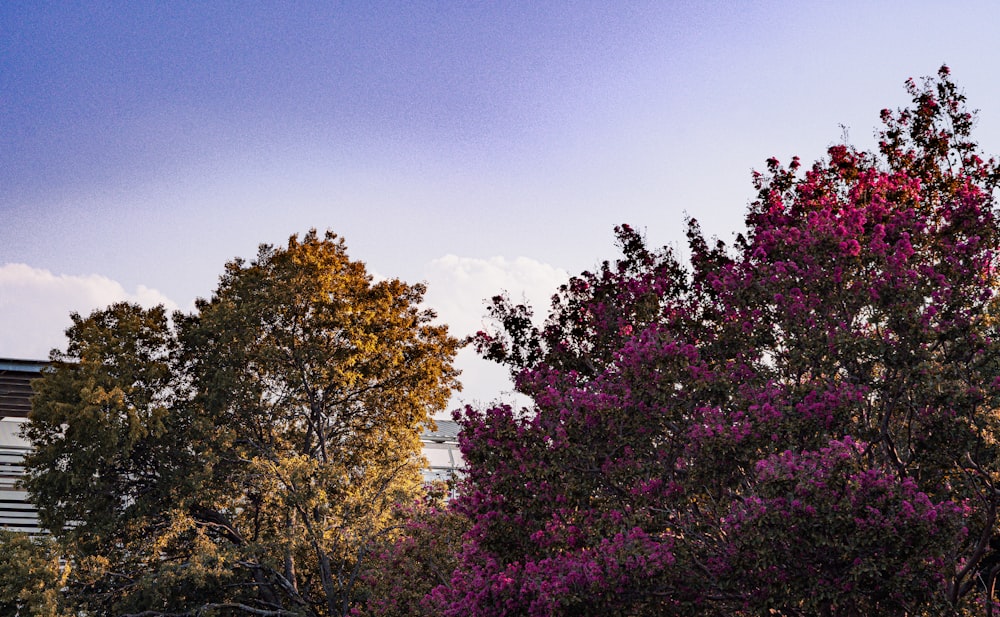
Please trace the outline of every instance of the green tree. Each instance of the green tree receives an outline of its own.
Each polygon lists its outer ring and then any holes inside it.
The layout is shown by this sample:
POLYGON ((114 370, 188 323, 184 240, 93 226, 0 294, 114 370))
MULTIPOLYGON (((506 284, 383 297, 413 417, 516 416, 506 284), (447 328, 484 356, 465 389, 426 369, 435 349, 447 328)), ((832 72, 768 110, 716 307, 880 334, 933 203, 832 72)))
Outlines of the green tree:
POLYGON ((286 247, 262 246, 255 261, 229 263, 211 300, 200 300, 193 315, 174 314, 172 327, 161 308, 146 310, 124 303, 73 321, 67 352, 53 354, 53 368, 39 381, 26 433, 37 449, 27 460, 27 488, 39 506, 43 522, 64 542, 76 568, 70 588, 82 607, 101 613, 190 614, 211 609, 221 614, 306 615, 346 614, 351 608, 361 567, 369 550, 398 527, 393 504, 411 501, 421 490, 419 434, 458 386, 452 360, 460 344, 420 304, 425 288, 394 279, 374 282, 361 262, 349 260, 343 240, 310 232, 303 239, 293 236, 286 247))

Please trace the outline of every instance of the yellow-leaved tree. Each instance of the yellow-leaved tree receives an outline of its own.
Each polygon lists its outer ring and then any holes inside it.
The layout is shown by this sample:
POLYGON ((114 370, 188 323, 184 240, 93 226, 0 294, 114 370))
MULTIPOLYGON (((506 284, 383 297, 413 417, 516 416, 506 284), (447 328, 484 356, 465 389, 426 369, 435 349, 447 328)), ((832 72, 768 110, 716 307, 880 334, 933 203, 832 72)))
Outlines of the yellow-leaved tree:
POLYGON ((367 553, 399 526, 393 505, 412 500, 421 489, 420 433, 458 385, 452 361, 460 345, 421 303, 425 288, 393 279, 374 282, 362 262, 349 260, 343 240, 313 231, 283 247, 262 246, 255 261, 229 263, 211 300, 198 300, 194 314, 175 314, 171 325, 162 310, 119 304, 84 318, 74 315, 67 352, 53 354, 53 368, 40 380, 26 433, 37 449, 27 460, 27 485, 44 522, 63 543, 73 566, 66 592, 82 611, 119 614, 166 614, 347 615, 356 599, 356 584, 367 553))

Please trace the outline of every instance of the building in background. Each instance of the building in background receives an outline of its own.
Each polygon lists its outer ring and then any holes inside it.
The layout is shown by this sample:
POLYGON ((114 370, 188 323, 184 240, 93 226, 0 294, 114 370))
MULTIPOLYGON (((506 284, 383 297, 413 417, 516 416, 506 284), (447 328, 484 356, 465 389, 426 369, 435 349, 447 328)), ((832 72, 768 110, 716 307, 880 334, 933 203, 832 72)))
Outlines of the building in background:
POLYGON ((26 419, 30 406, 31 389, 30 381, 38 376, 47 363, 35 361, 0 359, 0 527, 31 532, 39 532, 36 509, 28 502, 26 492, 17 489, 16 482, 23 474, 22 459, 30 448, 30 444, 18 435, 20 427, 26 419))
POLYGON ((458 446, 458 440, 459 426, 456 422, 448 420, 436 420, 437 429, 433 431, 425 431, 421 437, 423 445, 423 454, 429 463, 424 472, 425 481, 448 481, 453 479, 464 464, 458 446))
MULTIPOLYGON (((37 512, 27 499, 27 493, 18 489, 16 482, 25 473, 22 464, 23 457, 30 449, 30 444, 19 436, 19 429, 26 420, 30 405, 31 390, 30 381, 40 376, 41 371, 47 366, 46 362, 0 358, 0 527, 29 532, 39 532, 37 512)), ((458 423, 445 420, 437 420, 437 430, 424 432, 421 438, 423 443, 423 453, 429 464, 424 473, 426 481, 453 479, 464 465, 458 447, 458 423)))

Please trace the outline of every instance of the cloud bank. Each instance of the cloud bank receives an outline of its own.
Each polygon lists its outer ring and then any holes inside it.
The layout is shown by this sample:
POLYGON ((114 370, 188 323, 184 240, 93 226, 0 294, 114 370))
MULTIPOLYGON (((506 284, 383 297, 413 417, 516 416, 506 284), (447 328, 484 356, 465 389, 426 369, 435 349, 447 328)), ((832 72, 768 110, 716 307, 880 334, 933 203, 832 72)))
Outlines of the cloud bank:
MULTIPOLYGON (((452 333, 459 337, 469 336, 489 325, 486 315, 486 301, 504 291, 513 299, 526 302, 535 309, 535 318, 538 323, 544 320, 553 294, 560 285, 568 280, 569 276, 565 270, 528 258, 507 259, 503 257, 481 258, 460 257, 450 254, 431 261, 424 270, 428 288, 424 303, 435 309, 441 321, 449 325, 452 333)), ((470 346, 460 352, 456 360, 457 367, 462 370, 463 391, 451 401, 453 407, 462 404, 486 404, 496 400, 522 405, 523 401, 511 393, 512 385, 504 368, 479 358, 470 346)))
POLYGON ((19 263, 7 263, 0 267, 0 357, 27 359, 45 359, 52 348, 65 346, 64 330, 71 325, 70 312, 85 314, 119 301, 130 301, 149 307, 161 304, 172 310, 178 308, 175 303, 158 291, 141 285, 134 292, 129 292, 118 282, 96 274, 85 276, 60 275, 19 263))
POLYGON ((486 304, 489 299, 502 292, 506 292, 512 299, 526 301, 535 308, 536 317, 540 322, 545 317, 551 298, 558 286, 566 282, 569 276, 565 270, 532 259, 521 257, 511 260, 501 257, 492 257, 487 259, 460 257, 450 254, 430 262, 425 270, 428 287, 426 303, 437 310, 442 320, 450 325, 454 335, 464 336, 473 334, 485 326, 486 304))

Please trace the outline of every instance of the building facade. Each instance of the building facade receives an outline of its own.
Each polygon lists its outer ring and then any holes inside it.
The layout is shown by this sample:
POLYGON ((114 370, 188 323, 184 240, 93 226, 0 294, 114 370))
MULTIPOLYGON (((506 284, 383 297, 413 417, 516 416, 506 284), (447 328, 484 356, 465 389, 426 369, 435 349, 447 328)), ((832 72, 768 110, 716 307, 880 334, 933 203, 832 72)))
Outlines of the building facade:
POLYGON ((31 445, 19 436, 19 431, 30 409, 31 381, 39 376, 46 363, 35 361, 0 359, 0 527, 29 532, 39 532, 37 512, 27 499, 27 494, 16 485, 24 471, 21 463, 31 445))

